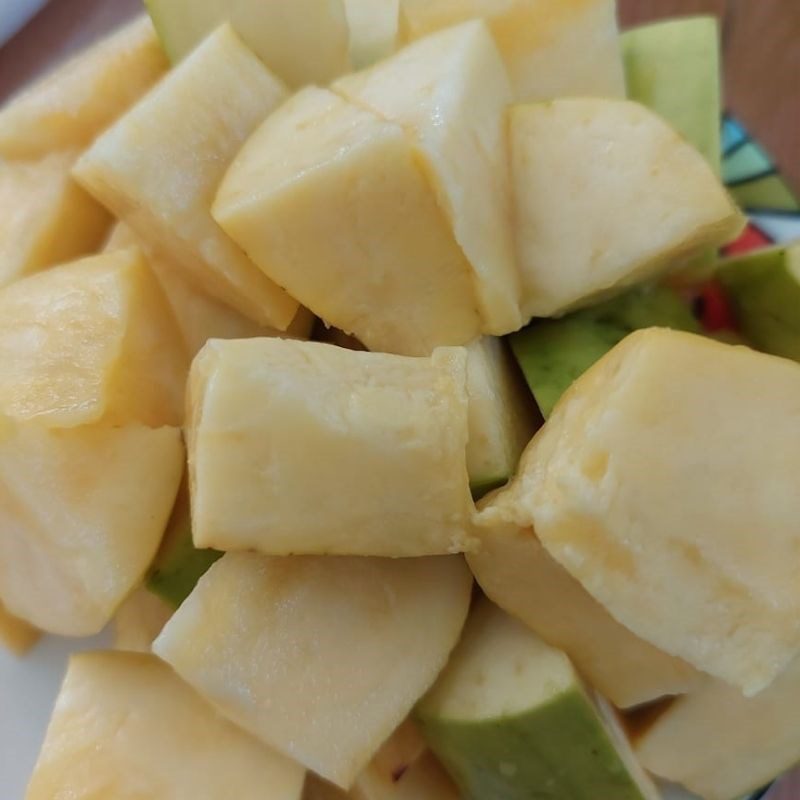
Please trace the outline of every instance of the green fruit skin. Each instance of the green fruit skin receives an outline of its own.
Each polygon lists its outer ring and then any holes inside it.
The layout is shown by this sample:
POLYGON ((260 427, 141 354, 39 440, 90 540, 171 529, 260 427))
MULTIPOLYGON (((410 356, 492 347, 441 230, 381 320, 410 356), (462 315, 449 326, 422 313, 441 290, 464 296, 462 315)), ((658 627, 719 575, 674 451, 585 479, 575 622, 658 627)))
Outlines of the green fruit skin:
POLYGON ((422 731, 431 747, 455 780, 466 800, 644 800, 644 796, 626 769, 590 700, 580 688, 567 689, 544 705, 525 714, 478 722, 435 719, 424 716, 417 717, 422 731))
POLYGON ((727 293, 739 323, 740 329, 746 339, 758 349, 771 354, 800 361, 800 262, 800 244, 792 247, 771 248, 724 264, 718 271, 718 277, 727 293))
POLYGON ((633 290, 597 306, 570 314, 560 319, 537 321, 510 338, 512 350, 544 417, 548 418, 559 399, 575 380, 633 331, 649 327, 666 327, 697 333, 701 330, 690 309, 677 292, 666 287, 646 287, 633 290))
POLYGON ((474 501, 476 502, 492 491, 505 485, 511 479, 511 474, 493 477, 481 477, 470 482, 471 493, 474 501))

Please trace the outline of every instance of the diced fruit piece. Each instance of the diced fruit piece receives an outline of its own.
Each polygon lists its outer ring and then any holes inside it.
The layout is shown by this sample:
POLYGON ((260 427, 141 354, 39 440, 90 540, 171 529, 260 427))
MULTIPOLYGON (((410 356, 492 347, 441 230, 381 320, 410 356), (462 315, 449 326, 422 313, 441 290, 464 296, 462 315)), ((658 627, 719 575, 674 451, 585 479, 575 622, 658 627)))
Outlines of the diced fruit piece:
POLYGON ((326 83, 348 70, 348 26, 342 0, 248 0, 231 4, 220 0, 144 0, 167 52, 173 62, 183 58, 220 24, 230 22, 237 33, 264 64, 291 87, 298 88, 310 83, 326 83))
POLYGON ((342 78, 333 87, 353 103, 362 105, 409 130, 426 163, 426 172, 433 177, 440 206, 446 211, 456 239, 472 266, 484 332, 503 335, 521 327, 520 286, 511 227, 511 205, 505 113, 513 97, 502 59, 484 22, 472 21, 447 30, 410 45, 395 56, 366 71, 342 78))
POLYGON ((431 189, 418 153, 401 127, 349 103, 329 91, 310 87, 294 97, 266 120, 241 151, 222 182, 213 210, 215 218, 265 272, 326 322, 358 337, 369 349, 412 355, 428 355, 438 345, 466 343, 477 336, 481 327, 470 268, 431 189))
POLYGON ((114 649, 133 652, 151 652, 151 645, 175 610, 160 598, 143 587, 138 587, 121 605, 114 618, 114 649))
POLYGON ((347 792, 327 782, 311 773, 307 773, 303 794, 303 800, 347 800, 349 796, 347 792))
POLYGON ((96 651, 72 656, 25 800, 51 800, 55 797, 88 800, 103 797, 122 799, 174 800, 181 797, 196 800, 217 800, 222 797, 250 800, 300 800, 305 772, 297 765, 276 754, 220 716, 177 677, 169 667, 150 654, 96 651))
POLYGON ((183 417, 183 395, 189 361, 163 293, 140 253, 134 249, 92 257, 38 273, 0 290, 0 412, 17 419, 35 419, 53 427, 69 427, 102 421, 112 425, 137 421, 148 425, 179 424, 183 417))
POLYGON ((188 597, 201 577, 222 554, 218 551, 196 548, 193 543, 188 489, 184 483, 179 492, 160 548, 147 579, 147 588, 171 607, 176 609, 188 597))
POLYGON ((329 345, 273 338, 242 341, 211 341, 194 361, 190 380, 188 437, 194 544, 223 550, 254 549, 270 555, 311 554, 405 556, 437 555, 470 549, 473 541, 468 532, 471 504, 465 452, 467 437, 466 353, 462 348, 442 348, 426 359, 346 350, 329 345))
POLYGON ((297 312, 297 303, 265 276, 219 228, 210 216, 211 201, 224 171, 252 130, 286 97, 285 87, 247 50, 228 25, 213 33, 197 50, 96 141, 77 163, 72 174, 95 196, 133 229, 150 248, 186 275, 198 288, 228 304, 256 322, 284 330, 297 312))
POLYGON ((560 319, 538 321, 510 338, 512 350, 543 416, 548 418, 562 395, 576 379, 634 330, 649 327, 665 327, 692 332, 700 332, 700 327, 689 306, 677 291, 662 286, 650 286, 634 289, 595 306, 574 312, 560 319))
POLYGON ((76 155, 72 151, 52 154, 38 161, 0 162, 0 286, 42 269, 96 251, 110 224, 108 212, 74 182, 69 174, 76 155))
POLYGON ((474 607, 461 641, 442 675, 416 712, 428 741, 458 783, 465 797, 523 800, 533 797, 582 800, 609 798, 616 800, 656 800, 659 795, 633 756, 617 725, 610 720, 614 713, 596 706, 565 654, 548 646, 528 629, 483 599, 474 607))
POLYGON ((767 249, 723 262, 717 275, 731 303, 741 332, 756 347, 766 352, 800 361, 800 241, 787 246, 767 249))
POLYGON ((87 427, 54 431, 33 423, 18 424, 5 420, 0 431, 0 576, 0 599, 10 612, 45 631, 65 635, 90 635, 99 632, 133 588, 140 583, 158 547, 181 478, 184 454, 178 428, 112 427, 87 427))
POLYGON ((659 775, 684 785, 707 800, 730 800, 756 790, 796 764, 800 758, 800 731, 797 724, 797 699, 800 694, 800 661, 796 660, 768 688, 748 700, 736 689, 720 681, 709 679, 706 685, 690 694, 675 700, 655 721, 635 744, 637 754, 646 768, 659 775))
POLYGON ((427 744, 415 722, 410 717, 402 723, 381 746, 367 767, 361 774, 355 785, 367 786, 371 783, 388 783, 395 782, 414 764, 420 760, 427 750, 427 744), (369 776, 365 781, 360 779, 369 776))
POLYGON ((424 755, 401 772, 393 775, 375 770, 372 764, 358 777, 349 795, 352 800, 460 800, 460 796, 456 787, 441 765, 432 753, 426 751, 424 755))
POLYGON ((795 476, 800 466, 800 367, 793 362, 677 331, 653 329, 633 333, 574 384, 523 456, 516 478, 482 513, 486 522, 505 521, 534 528, 542 544, 616 619, 644 639, 752 695, 768 686, 800 651, 800 595, 794 556, 800 546, 796 521, 800 512, 795 476))
POLYGON ((34 646, 40 637, 40 632, 32 626, 8 612, 0 601, 0 644, 5 646, 17 655, 23 655, 34 646))
POLYGON ((525 102, 563 96, 625 96, 625 82, 621 58, 614 0, 506 0, 401 0, 401 11, 406 35, 413 39, 467 20, 483 17, 487 20, 508 68, 518 101, 525 102))
POLYGON ((82 53, 19 95, 0 110, 0 156, 11 159, 33 159, 43 157, 54 151, 85 148, 103 130, 152 86, 166 70, 167 62, 149 19, 143 16, 82 53))
POLYGON ((716 174, 720 174, 721 148, 720 118, 722 113, 719 30, 717 18, 712 16, 695 16, 661 21, 626 31, 621 38, 629 98, 647 106, 660 115, 704 155, 716 174))
POLYGON ((618 292, 626 287, 683 266, 701 253, 730 241, 742 228, 743 218, 703 157, 656 115, 639 104, 626 101, 591 99, 563 99, 544 104, 514 107, 510 112, 512 168, 516 190, 517 245, 523 285, 523 310, 530 316, 554 316, 618 292))
POLYGON ((537 428, 540 418, 515 364, 503 340, 484 336, 467 347, 467 390, 469 401, 469 435, 466 454, 468 472, 473 496, 479 497, 507 482, 515 472, 519 458, 537 428))
POLYGON ((232 720, 341 788, 348 788, 385 740, 434 681, 459 636, 470 602, 472 580, 461 557, 390 559, 305 557, 270 558, 248 553, 229 553, 211 568, 165 628, 153 649, 232 720))
POLYGON ((701 675, 686 663, 659 650, 634 634, 614 619, 568 572, 550 557, 532 532, 509 525, 498 525, 481 530, 481 548, 468 556, 468 563, 483 591, 504 610, 521 620, 551 645, 564 650, 587 680, 618 707, 627 708, 653 701, 664 696, 682 693, 695 687, 701 679, 701 675))
POLYGON ((356 69, 364 68, 392 54, 397 47, 400 36, 400 0, 343 0, 350 32, 350 60, 356 69))

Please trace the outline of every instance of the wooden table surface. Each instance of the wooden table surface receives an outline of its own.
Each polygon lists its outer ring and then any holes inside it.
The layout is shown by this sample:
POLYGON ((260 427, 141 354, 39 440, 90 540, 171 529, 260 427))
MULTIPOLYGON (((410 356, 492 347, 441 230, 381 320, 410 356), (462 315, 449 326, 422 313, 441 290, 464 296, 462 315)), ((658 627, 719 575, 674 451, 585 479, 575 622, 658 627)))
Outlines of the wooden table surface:
MULTIPOLYGON (((702 13, 716 13, 724 19, 725 79, 727 105, 778 160, 789 181, 800 191, 800 0, 619 0, 621 21, 624 26, 669 16, 702 13)), ((141 0, 52 0, 51 4, 0 51, 0 102, 27 81, 109 28, 141 11, 141 0)), ((769 800, 800 800, 800 779, 800 774, 769 794, 769 800)))

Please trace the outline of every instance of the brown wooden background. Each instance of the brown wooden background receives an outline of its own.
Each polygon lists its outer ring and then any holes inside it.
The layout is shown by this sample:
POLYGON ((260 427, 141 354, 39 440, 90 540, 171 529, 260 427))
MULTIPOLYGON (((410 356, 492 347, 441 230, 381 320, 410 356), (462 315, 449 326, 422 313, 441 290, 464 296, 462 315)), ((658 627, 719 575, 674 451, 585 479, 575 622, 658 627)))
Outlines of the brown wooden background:
MULTIPOLYGON (((728 107, 736 113, 777 158, 796 189, 800 192, 800 0, 619 0, 622 24, 628 25, 669 16, 702 13, 717 13, 723 18, 726 61, 725 81, 728 107)), ((56 63, 76 48, 141 10, 141 0, 52 0, 51 4, 8 44, 0 50, 0 101, 51 64, 56 63)), ((800 775, 770 794, 769 800, 800 800, 800 779, 800 775)))

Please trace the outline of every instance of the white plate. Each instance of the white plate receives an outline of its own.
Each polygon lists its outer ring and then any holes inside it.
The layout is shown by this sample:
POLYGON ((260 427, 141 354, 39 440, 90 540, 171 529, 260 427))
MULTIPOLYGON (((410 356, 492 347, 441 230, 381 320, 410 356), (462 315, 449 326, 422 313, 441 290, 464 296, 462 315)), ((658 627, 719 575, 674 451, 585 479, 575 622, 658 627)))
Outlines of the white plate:
POLYGON ((0 19, 0 46, 9 39, 33 16, 46 4, 49 0, 0 0, 0 19))

